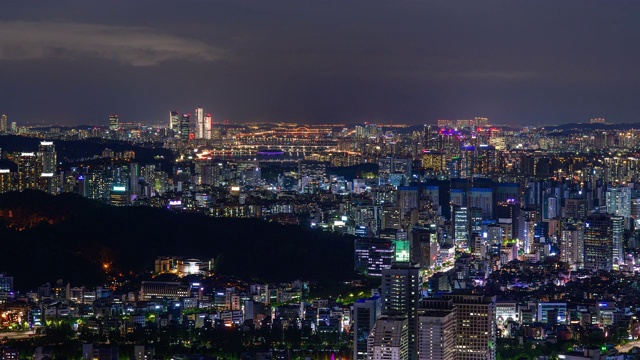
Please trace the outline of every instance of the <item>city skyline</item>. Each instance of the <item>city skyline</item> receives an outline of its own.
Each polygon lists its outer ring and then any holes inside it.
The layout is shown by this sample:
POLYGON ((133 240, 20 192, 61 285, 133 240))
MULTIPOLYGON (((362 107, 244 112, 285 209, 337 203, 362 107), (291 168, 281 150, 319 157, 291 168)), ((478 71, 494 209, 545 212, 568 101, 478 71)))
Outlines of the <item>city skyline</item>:
POLYGON ((3 86, 0 92, 0 112, 21 124, 102 125, 107 114, 120 113, 123 122, 163 123, 167 110, 191 111, 200 104, 216 121, 245 122, 356 123, 360 122, 421 124, 443 119, 461 119, 485 116, 495 123, 544 125, 586 121, 601 116, 613 123, 634 123, 639 109, 635 99, 640 91, 633 65, 640 54, 630 45, 640 31, 632 16, 640 4, 612 1, 587 4, 580 2, 456 2, 432 1, 368 2, 351 0, 336 2, 293 1, 275 2, 226 1, 202 2, 151 1, 94 3, 66 0, 53 5, 47 2, 6 4, 1 15, 0 61, 3 86))

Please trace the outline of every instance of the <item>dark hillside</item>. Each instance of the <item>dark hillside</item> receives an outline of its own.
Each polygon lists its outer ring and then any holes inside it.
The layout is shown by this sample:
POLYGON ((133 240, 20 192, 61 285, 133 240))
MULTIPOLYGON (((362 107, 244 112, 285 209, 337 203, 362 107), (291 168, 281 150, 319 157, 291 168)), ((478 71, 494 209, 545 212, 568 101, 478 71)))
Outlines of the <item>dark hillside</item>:
POLYGON ((6 250, 0 253, 0 272, 7 272, 16 278, 16 286, 35 286, 45 281, 54 281, 59 278, 89 285, 101 282, 104 278, 100 270, 102 262, 112 262, 113 267, 122 271, 152 271, 154 258, 161 255, 174 255, 217 260, 217 271, 222 274, 268 281, 285 281, 299 278, 321 281, 347 279, 353 274, 353 242, 351 238, 290 225, 286 226, 257 219, 237 219, 213 218, 196 214, 182 214, 146 207, 133 207, 119 208, 107 206, 72 194, 65 194, 54 197, 38 192, 26 191, 0 195, 0 212, 6 225, 0 227, 0 237, 6 250))

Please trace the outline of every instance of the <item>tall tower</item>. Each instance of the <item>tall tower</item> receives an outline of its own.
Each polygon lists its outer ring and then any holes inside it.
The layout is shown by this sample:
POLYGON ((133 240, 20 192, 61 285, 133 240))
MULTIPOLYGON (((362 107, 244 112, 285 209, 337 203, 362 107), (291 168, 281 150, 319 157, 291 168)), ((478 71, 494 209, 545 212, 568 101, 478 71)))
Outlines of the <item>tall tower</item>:
POLYGON ((38 176, 37 173, 37 167, 36 154, 32 152, 30 153, 22 153, 18 159, 18 190, 21 191, 27 189, 32 189, 36 188, 38 176))
POLYGON ((37 154, 40 174, 45 173, 55 173, 57 166, 57 155, 54 143, 50 141, 41 141, 39 147, 37 154))
POLYGON ((180 121, 179 129, 180 139, 185 141, 189 139, 190 121, 190 114, 182 114, 180 121))
POLYGON ((409 359, 413 360, 417 359, 417 315, 420 298, 420 292, 422 284, 422 280, 420 275, 421 269, 419 265, 411 264, 407 262, 400 263, 395 262, 390 269, 383 270, 382 275, 382 313, 390 315, 401 315, 406 317, 408 321, 408 331, 409 359))
POLYGON ((8 128, 8 119, 7 115, 3 114, 0 118, 0 133, 7 133, 9 129, 8 128))
POLYGON ((58 178, 56 177, 57 169, 57 155, 54 143, 50 141, 41 141, 39 147, 37 154, 37 164, 38 188, 50 194, 58 194, 58 178))
POLYGON ((613 264, 616 265, 620 263, 624 263, 624 218, 620 216, 611 216, 612 236, 612 256, 613 264))
POLYGON ((381 313, 381 301, 380 297, 376 296, 371 298, 361 299, 354 302, 353 316, 354 320, 354 328, 353 333, 354 335, 353 360, 367 360, 367 339, 377 320, 381 313))
POLYGON ((211 114, 207 114, 204 118, 204 137, 207 141, 212 139, 212 118, 211 114))
POLYGON ((198 107, 195 109, 196 125, 195 138, 198 139, 204 139, 205 137, 204 111, 202 107, 198 107))
POLYGON ((109 130, 111 131, 115 131, 119 130, 119 115, 117 114, 110 114, 109 117, 109 130))
POLYGON ((174 137, 179 137, 180 129, 180 117, 178 111, 170 111, 169 124, 169 128, 173 131, 174 137))

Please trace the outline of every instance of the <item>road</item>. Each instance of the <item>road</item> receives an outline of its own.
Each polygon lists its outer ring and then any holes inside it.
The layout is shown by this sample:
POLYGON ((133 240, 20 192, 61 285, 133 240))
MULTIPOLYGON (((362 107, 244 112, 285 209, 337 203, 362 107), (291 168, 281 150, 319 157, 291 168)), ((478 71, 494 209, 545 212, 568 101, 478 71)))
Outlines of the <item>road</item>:
POLYGON ((629 352, 632 348, 637 346, 640 347, 640 340, 636 340, 625 344, 616 346, 616 348, 619 352, 624 353, 629 352))
POLYGON ((35 333, 32 331, 28 331, 26 332, 6 332, 0 333, 0 339, 8 338, 10 340, 17 340, 30 338, 35 336, 35 333))

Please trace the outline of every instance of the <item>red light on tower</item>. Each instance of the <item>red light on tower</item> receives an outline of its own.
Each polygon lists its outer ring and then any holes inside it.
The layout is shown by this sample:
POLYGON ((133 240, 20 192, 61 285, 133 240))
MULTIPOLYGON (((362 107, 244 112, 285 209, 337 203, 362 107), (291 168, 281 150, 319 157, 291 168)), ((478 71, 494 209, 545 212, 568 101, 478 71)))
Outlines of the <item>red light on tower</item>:
POLYGON ((189 133, 189 140, 194 140, 195 138, 195 134, 193 133, 189 133))

